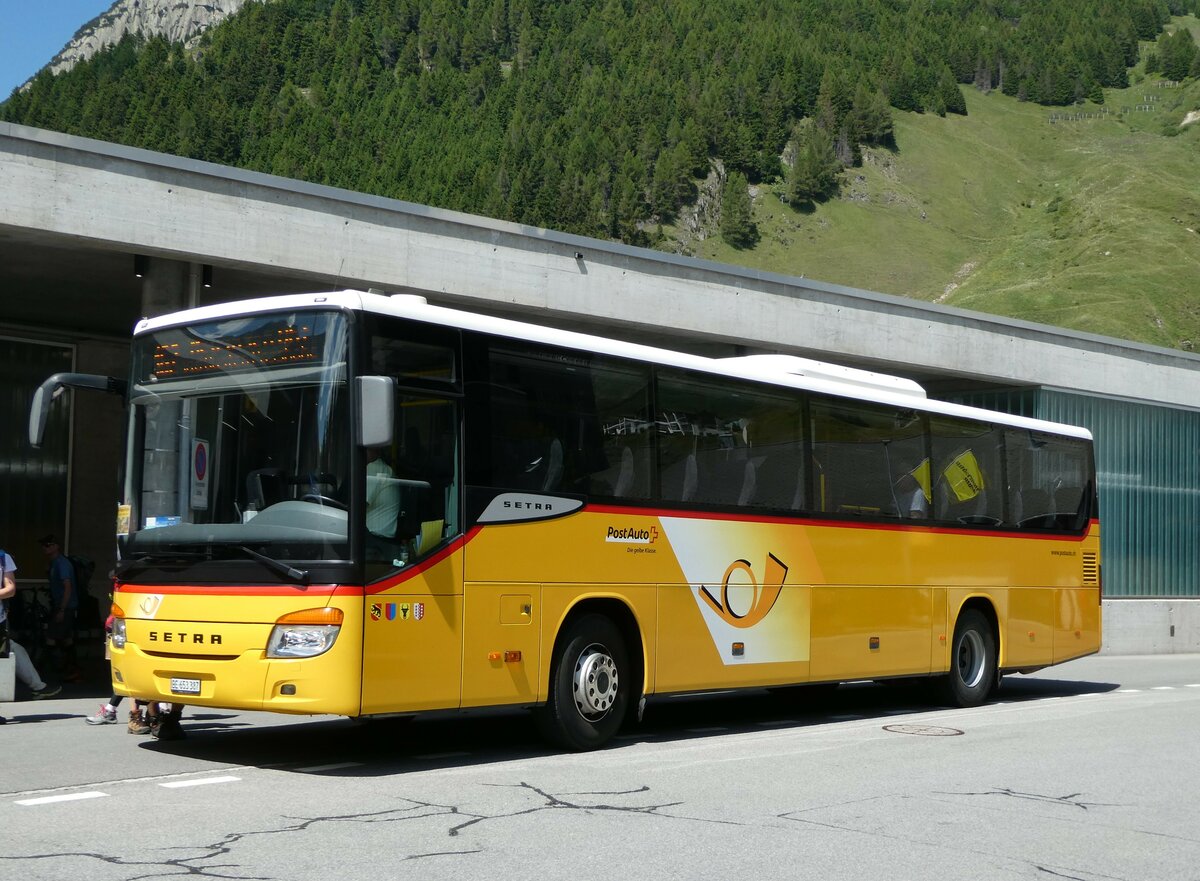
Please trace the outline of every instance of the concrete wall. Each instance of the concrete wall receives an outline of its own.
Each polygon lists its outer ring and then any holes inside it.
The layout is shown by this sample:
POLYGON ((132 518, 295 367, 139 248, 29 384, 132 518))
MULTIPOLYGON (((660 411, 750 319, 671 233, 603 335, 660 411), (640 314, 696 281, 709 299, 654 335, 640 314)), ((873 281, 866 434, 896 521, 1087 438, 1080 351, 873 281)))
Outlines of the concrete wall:
POLYGON ((1124 655, 1133 654, 1200 653, 1200 599, 1181 598, 1177 599, 1113 599, 1102 601, 1103 635, 1102 654, 1124 655))

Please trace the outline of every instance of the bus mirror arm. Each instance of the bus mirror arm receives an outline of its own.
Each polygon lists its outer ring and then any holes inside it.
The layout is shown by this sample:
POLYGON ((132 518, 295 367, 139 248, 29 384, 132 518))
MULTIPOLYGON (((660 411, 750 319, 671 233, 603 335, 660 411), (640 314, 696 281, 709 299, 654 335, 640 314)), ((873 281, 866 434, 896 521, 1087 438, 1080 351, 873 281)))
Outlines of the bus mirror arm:
POLYGON ((57 373, 45 380, 35 391, 32 399, 29 418, 28 434, 31 446, 37 448, 41 447, 52 401, 68 388, 96 390, 125 396, 128 386, 126 381, 112 377, 100 375, 75 373, 57 373))

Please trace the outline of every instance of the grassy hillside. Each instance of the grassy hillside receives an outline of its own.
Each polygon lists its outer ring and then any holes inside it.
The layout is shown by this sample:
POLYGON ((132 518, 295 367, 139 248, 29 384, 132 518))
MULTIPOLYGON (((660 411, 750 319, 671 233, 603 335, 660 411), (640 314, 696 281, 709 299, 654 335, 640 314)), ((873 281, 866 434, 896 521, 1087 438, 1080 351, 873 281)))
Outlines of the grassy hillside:
POLYGON ((680 247, 706 258, 1189 350, 1200 345, 1200 121, 1180 128, 1186 112, 1200 108, 1200 82, 1171 87, 1150 79, 1127 89, 1106 91, 1104 107, 1047 108, 965 88, 968 116, 896 113, 896 151, 870 149, 862 167, 848 170, 840 197, 803 214, 781 201, 782 185, 758 187, 753 214, 762 238, 754 249, 735 250, 713 235, 700 241, 682 238, 680 247))

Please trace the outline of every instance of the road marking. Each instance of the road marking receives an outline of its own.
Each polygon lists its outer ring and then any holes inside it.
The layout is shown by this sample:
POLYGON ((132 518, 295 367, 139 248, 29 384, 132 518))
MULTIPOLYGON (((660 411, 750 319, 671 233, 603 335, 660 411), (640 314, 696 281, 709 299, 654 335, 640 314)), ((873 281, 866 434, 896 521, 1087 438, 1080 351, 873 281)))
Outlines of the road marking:
POLYGON ((1200 688, 1200 683, 1195 683, 1197 684, 1189 684, 1184 687, 1191 688, 1200 688))
POLYGON ((356 767, 361 767, 364 763, 356 762, 344 762, 337 763, 296 768, 296 771, 306 773, 313 773, 344 769, 356 767))
POLYGON ((42 805, 46 804, 93 799, 103 797, 107 797, 107 793, 96 791, 83 792, 51 796, 22 800, 17 801, 16 804, 26 806, 42 805))
POLYGON ((1116 693, 1127 694, 1133 694, 1140 693, 1141 689, 1121 689, 1116 693))
POLYGON ((213 777, 190 780, 183 780, 166 782, 158 784, 161 788, 179 788, 233 782, 239 781, 241 778, 233 776, 220 776, 218 777, 213 777))
POLYGON ((1153 690, 1161 691, 1168 690, 1174 690, 1175 686, 1159 686, 1152 689, 1153 690))

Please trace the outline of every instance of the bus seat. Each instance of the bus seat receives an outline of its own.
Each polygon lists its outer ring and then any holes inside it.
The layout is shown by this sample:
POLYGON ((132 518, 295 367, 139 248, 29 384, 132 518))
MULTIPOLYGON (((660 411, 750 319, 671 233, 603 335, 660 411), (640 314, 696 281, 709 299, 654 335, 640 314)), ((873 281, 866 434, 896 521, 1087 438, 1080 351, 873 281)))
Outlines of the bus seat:
POLYGON ((248 473, 246 479, 247 505, 260 511, 271 505, 284 500, 284 477, 282 469, 277 467, 269 467, 252 470, 248 473))
POLYGON ((550 442, 547 454, 544 477, 541 488, 544 491, 557 489, 562 480, 563 472, 563 447, 558 438, 553 438, 550 442))
POLYGON ((631 495, 635 480, 635 459, 632 449, 627 445, 622 447, 619 468, 613 490, 613 495, 619 498, 624 498, 631 495))
POLYGON ((743 477, 741 490, 737 502, 738 506, 746 506, 750 504, 755 496, 757 485, 757 470, 752 460, 746 460, 743 470, 743 477))
POLYGON ((757 507, 797 510, 803 508, 803 487, 801 467, 792 455, 776 455, 765 457, 756 468, 755 490, 750 503, 757 507))
POLYGON ((697 459, 695 453, 691 453, 686 458, 684 463, 683 482, 680 495, 680 501, 692 501, 696 496, 699 489, 699 476, 697 459))

